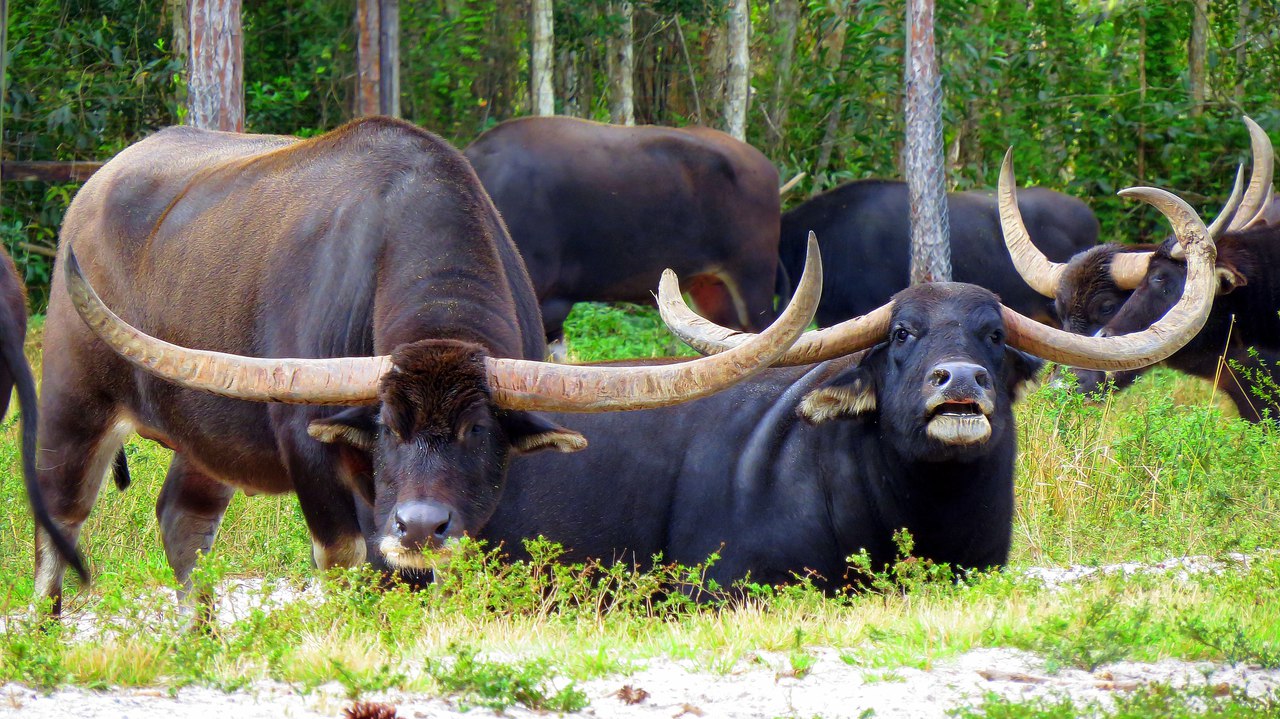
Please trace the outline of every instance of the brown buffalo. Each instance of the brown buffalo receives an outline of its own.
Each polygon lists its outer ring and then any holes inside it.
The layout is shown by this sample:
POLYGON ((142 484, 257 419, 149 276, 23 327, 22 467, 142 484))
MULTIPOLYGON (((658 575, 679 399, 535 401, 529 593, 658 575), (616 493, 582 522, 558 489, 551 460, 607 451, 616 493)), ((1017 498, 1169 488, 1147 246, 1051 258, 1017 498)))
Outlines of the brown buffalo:
MULTIPOLYGON (((532 287, 502 222, 464 157, 437 137, 403 122, 371 117, 309 140, 170 128, 123 151, 84 185, 67 213, 47 323, 39 485, 59 526, 74 542, 97 494, 108 463, 131 431, 176 451, 157 508, 167 557, 184 584, 199 552, 208 552, 233 491, 297 493, 320 568, 357 564, 366 557, 355 502, 372 503, 384 559, 399 570, 416 571, 427 563, 425 552, 484 525, 497 501, 510 455, 544 449, 573 452, 587 445, 580 434, 545 420, 539 410, 589 412, 662 406, 715 392, 772 363, 803 330, 820 292, 820 272, 813 273, 803 307, 786 313, 747 353, 713 364, 690 362, 663 368, 585 368, 543 364, 545 346, 532 287)), ((64 564, 37 532, 36 595, 59 601, 64 564)))
POLYGON ((720 323, 756 331, 774 318, 774 291, 778 257, 780 203, 777 170, 759 150, 709 128, 623 127, 564 117, 529 117, 504 122, 480 136, 465 152, 503 216, 529 270, 549 338, 557 338, 574 303, 584 301, 652 302, 652 290, 664 268, 670 267, 686 280, 684 290, 693 292, 695 303, 720 323))

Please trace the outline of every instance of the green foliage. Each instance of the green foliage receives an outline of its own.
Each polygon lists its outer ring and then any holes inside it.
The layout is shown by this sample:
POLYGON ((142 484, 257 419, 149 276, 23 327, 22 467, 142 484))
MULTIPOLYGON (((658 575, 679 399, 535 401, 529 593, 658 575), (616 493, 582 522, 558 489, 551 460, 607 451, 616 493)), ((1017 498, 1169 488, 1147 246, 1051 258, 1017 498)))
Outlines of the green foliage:
POLYGON ((1073 667, 1093 671, 1102 665, 1128 658, 1135 646, 1146 646, 1155 637, 1150 606, 1126 606, 1117 595, 1105 595, 1087 603, 1081 613, 1054 617, 1030 632, 1029 648, 1045 654, 1049 671, 1055 672, 1064 667, 1073 667))
POLYGON ((586 695, 571 683, 559 688, 554 688, 547 662, 538 660, 513 664, 485 661, 478 658, 475 650, 464 646, 455 646, 450 648, 453 656, 427 663, 427 672, 445 692, 458 695, 462 706, 476 705, 500 712, 514 705, 519 704, 535 710, 565 712, 579 711, 588 705, 586 695))
POLYGON ((622 304, 608 305, 597 303, 577 303, 564 324, 566 336, 570 337, 569 350, 574 360, 588 362, 674 356, 696 356, 695 352, 671 335, 654 309, 622 304))
POLYGON ((1272 695, 1253 696, 1241 689, 1228 689, 1225 694, 1214 687, 1177 688, 1158 684, 1140 688, 1131 693, 1117 693, 1112 696, 1114 707, 1107 707, 1096 701, 1076 703, 1067 698, 1047 697, 1028 699, 1006 698, 990 692, 980 706, 959 708, 949 711, 947 715, 958 719, 1076 719, 1080 717, 1107 717, 1111 719, 1250 719, 1275 716, 1280 709, 1280 705, 1272 695))

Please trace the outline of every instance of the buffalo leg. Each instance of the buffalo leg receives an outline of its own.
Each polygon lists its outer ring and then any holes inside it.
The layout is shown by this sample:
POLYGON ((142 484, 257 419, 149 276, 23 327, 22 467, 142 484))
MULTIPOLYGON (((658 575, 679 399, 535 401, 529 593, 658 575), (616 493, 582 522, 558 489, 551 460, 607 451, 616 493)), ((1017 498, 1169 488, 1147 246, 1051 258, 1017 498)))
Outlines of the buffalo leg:
MULTIPOLYGON (((54 522, 74 546, 115 457, 132 426, 118 419, 113 408, 104 406, 93 398, 80 396, 65 383, 46 382, 38 426, 37 482, 54 522)), ((62 587, 67 565, 43 529, 37 527, 35 535, 35 575, 34 598, 37 603, 48 601, 55 616, 61 613, 62 587)))
POLYGON ((349 487, 338 477, 336 468, 340 463, 328 453, 332 452, 304 434, 301 438, 291 437, 286 440, 285 452, 289 471, 313 544, 313 559, 316 566, 322 571, 337 567, 349 568, 363 564, 366 558, 365 541, 357 518, 355 500, 349 487))
POLYGON ((547 342, 552 343, 563 339, 564 330, 563 326, 574 306, 573 302, 561 299, 546 299, 541 304, 542 319, 547 342))
POLYGON ((200 555, 211 551, 224 514, 235 492, 234 488, 212 478, 193 467, 179 454, 175 454, 172 460, 157 502, 156 512, 166 556, 180 586, 180 599, 191 591, 191 574, 200 555))
POLYGON ((718 274, 725 284, 741 316, 740 321, 747 330, 757 332, 762 330, 776 319, 777 315, 775 308, 775 290, 777 282, 777 269, 776 260, 771 262, 762 262, 746 266, 730 267, 718 274))

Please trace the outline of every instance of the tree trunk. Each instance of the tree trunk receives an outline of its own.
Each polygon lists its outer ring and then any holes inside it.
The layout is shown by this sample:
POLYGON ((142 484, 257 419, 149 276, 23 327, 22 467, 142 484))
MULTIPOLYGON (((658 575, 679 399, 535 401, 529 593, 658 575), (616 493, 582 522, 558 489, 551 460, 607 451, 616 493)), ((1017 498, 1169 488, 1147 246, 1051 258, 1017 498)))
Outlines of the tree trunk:
MULTIPOLYGON (((832 108, 828 114, 823 139, 820 146, 818 159, 814 167, 814 176, 813 195, 821 192, 827 185, 826 171, 829 165, 844 114, 845 98, 843 93, 837 93, 832 108)), ((843 60, 847 20, 849 5, 848 0, 834 0, 831 4, 835 24, 827 44, 827 66, 829 73, 834 75, 837 88, 845 86, 847 78, 843 60)))
POLYGON ((227 131, 243 132, 244 128, 243 49, 240 0, 189 0, 189 16, 190 62, 187 82, 188 90, 188 124, 197 127, 227 131))
POLYGON ((905 71, 906 177, 909 191, 912 256, 911 267, 911 284, 949 280, 951 274, 948 218, 945 187, 945 169, 941 115, 941 86, 934 39, 934 0, 907 0, 907 35, 905 71))
POLYGON ((1204 109, 1206 93, 1206 81, 1205 72, 1207 49, 1208 13, 1208 0, 1195 0, 1193 4, 1193 16, 1191 34, 1189 44, 1189 76, 1192 105, 1191 112, 1193 116, 1200 116, 1204 109))
POLYGON ((1238 15, 1238 24, 1235 44, 1236 50, 1236 84, 1234 92, 1237 103, 1243 103, 1245 92, 1245 82, 1247 70, 1247 42, 1249 37, 1248 28, 1248 22, 1251 14, 1249 0, 1239 0, 1238 15))
POLYGON ((381 56, 380 47, 381 33, 380 0, 356 0, 357 58, 357 67, 358 85, 356 115, 361 116, 375 115, 381 113, 381 56))
POLYGON ((610 14, 620 20, 618 31, 608 41, 608 61, 611 89, 612 87, 610 114, 612 123, 633 126, 635 122, 634 99, 634 24, 632 3, 628 0, 610 3, 610 14))
POLYGON ((771 132, 774 139, 775 148, 782 143, 785 136, 785 127, 790 104, 792 75, 799 8, 798 0, 778 0, 775 8, 775 17, 778 36, 778 55, 773 103, 771 132))
POLYGON ((380 0, 379 47, 380 113, 394 117, 400 117, 400 19, 399 0, 380 0))
POLYGON ((727 36, 729 59, 726 75, 725 114, 725 130, 728 134, 741 141, 745 141, 746 122, 749 98, 749 10, 747 0, 730 0, 728 9, 727 36))
POLYGON ((578 73, 579 59, 577 50, 562 49, 557 53, 557 65, 560 78, 560 93, 562 98, 563 114, 572 117, 582 117, 582 112, 580 98, 580 81, 578 73))
MULTIPOLYGON (((7 92, 6 76, 7 70, 7 50, 8 0, 0 0, 0 187, 2 187, 4 179, 3 166, 3 143, 4 109, 7 92)), ((0 207, 3 207, 3 201, 2 192, 0 192, 0 207)))
POLYGON ((554 115, 553 68, 553 13, 552 0, 532 0, 531 25, 530 95, 533 115, 554 115))

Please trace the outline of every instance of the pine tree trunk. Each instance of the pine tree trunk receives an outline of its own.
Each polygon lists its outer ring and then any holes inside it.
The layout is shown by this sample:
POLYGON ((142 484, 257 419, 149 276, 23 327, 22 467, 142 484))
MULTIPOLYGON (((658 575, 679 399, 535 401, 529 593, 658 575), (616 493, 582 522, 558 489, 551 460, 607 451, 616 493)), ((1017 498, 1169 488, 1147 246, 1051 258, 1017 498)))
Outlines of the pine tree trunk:
POLYGON ((778 0, 775 11, 776 28, 778 35, 778 58, 776 66, 776 80, 774 92, 771 129, 775 147, 781 144, 785 136, 785 127, 790 104, 792 75, 799 8, 798 0, 778 0))
POLYGON ((635 125, 634 100, 634 23, 632 3, 628 0, 610 4, 610 14, 619 19, 619 30, 608 41, 608 64, 612 91, 610 113, 612 123, 630 126, 635 125))
POLYGON ((536 115, 554 115, 553 64, 553 13, 552 0, 531 0, 531 25, 530 96, 532 113, 536 115))
POLYGON ((243 46, 240 0, 189 0, 190 59, 188 77, 188 124, 196 127, 239 132, 244 131, 243 46))
POLYGON ((400 21, 399 0, 380 0, 379 45, 379 113, 393 117, 400 117, 400 21))
POLYGON ((909 191, 912 257, 911 264, 911 284, 949 280, 951 273, 948 218, 945 185, 945 164, 941 115, 941 86, 934 39, 934 0, 907 0, 907 59, 905 63, 906 177, 909 191))
MULTIPOLYGON (((830 39, 827 44, 827 70, 834 76, 837 88, 845 86, 847 78, 843 60, 847 20, 847 15, 850 7, 848 0, 834 0, 831 4, 835 23, 830 39)), ((815 180, 813 188, 814 195, 826 188, 826 175, 844 114, 845 98, 842 93, 837 93, 832 108, 828 114, 823 139, 820 145, 819 155, 814 167, 815 180)))
POLYGON ((1251 14, 1249 0, 1239 0, 1238 15, 1238 22, 1235 46, 1236 50, 1236 84, 1234 92, 1237 103, 1243 103, 1245 92, 1245 82, 1247 71, 1247 42, 1249 37, 1248 28, 1248 22, 1251 14))
POLYGON ((730 0, 728 9, 727 36, 729 59, 726 75, 725 114, 725 131, 736 139, 745 141, 746 122, 749 98, 749 10, 747 0, 730 0))
POLYGON ((1198 116, 1203 113, 1206 95, 1206 81, 1205 72, 1207 49, 1208 11, 1208 0, 1196 0, 1193 4, 1193 16, 1191 34, 1189 45, 1189 77, 1192 105, 1191 111, 1193 116, 1198 116))
POLYGON ((382 89, 381 70, 381 17, 379 0, 356 0, 357 60, 358 91, 355 112, 357 116, 379 115, 382 108, 381 93, 382 89))

